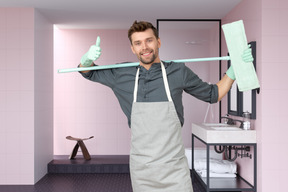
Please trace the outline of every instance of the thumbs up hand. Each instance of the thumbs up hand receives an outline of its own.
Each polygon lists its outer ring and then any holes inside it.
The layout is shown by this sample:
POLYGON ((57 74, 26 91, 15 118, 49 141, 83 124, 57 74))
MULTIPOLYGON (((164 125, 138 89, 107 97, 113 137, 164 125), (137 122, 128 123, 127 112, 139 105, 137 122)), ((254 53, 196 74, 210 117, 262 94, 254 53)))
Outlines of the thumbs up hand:
POLYGON ((90 67, 92 65, 93 61, 97 60, 100 57, 101 53, 100 42, 100 38, 98 35, 96 42, 96 44, 91 46, 88 52, 83 55, 81 59, 81 65, 85 67, 90 67))

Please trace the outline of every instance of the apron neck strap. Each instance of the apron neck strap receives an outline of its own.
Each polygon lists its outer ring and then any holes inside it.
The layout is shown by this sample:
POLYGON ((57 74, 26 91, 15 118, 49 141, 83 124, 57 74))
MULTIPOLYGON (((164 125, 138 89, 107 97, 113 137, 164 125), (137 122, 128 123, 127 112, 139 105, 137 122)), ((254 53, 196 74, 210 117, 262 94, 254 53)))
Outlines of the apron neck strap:
MULTIPOLYGON (((164 85, 166 93, 168 100, 168 101, 172 101, 172 100, 171 96, 168 82, 167 77, 166 71, 163 63, 161 62, 162 75, 163 77, 164 85)), ((134 91, 133 98, 133 102, 136 102, 137 98, 138 85, 139 75, 139 69, 141 68, 138 68, 136 75, 135 82, 134 91)))

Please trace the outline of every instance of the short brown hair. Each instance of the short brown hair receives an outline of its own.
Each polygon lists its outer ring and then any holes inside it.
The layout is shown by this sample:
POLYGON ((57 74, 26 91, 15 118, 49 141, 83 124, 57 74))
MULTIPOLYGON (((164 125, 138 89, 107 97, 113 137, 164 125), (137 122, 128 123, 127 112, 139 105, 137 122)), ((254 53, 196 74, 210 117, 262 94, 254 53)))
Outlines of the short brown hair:
POLYGON ((149 22, 143 21, 138 21, 140 22, 134 21, 133 25, 132 25, 128 31, 128 37, 130 41, 131 45, 132 44, 132 40, 131 37, 133 33, 138 32, 143 32, 147 30, 148 29, 152 29, 154 34, 157 40, 159 38, 157 29, 149 22))

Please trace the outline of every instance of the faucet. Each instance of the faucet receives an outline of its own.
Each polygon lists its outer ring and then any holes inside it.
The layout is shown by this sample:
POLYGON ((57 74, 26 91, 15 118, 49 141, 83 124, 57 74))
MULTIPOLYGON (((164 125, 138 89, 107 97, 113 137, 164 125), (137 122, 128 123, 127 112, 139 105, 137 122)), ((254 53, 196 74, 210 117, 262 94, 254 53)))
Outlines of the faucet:
POLYGON ((236 121, 240 122, 240 124, 239 128, 243 128, 244 124, 244 121, 239 120, 235 119, 233 120, 235 124, 236 121))
POLYGON ((235 122, 240 122, 240 124, 239 128, 243 128, 244 124, 244 122, 240 120, 230 118, 226 116, 222 116, 224 117, 221 117, 221 119, 227 119, 228 120, 227 123, 229 125, 234 125, 237 123, 235 122))
POLYGON ((222 116, 224 117, 221 117, 221 119, 227 119, 227 124, 230 125, 235 125, 235 123, 233 119, 226 116, 222 116))

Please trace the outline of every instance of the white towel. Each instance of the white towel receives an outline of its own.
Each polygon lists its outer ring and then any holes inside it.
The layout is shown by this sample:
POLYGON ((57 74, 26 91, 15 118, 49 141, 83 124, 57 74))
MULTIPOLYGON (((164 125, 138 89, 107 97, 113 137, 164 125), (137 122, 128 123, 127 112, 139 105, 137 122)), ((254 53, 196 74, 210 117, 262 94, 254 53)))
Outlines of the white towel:
MULTIPOLYGON (((218 177, 231 178, 235 178, 236 176, 236 174, 232 173, 216 173, 210 172, 209 175, 210 179, 212 177, 216 177, 220 178, 218 177)), ((198 174, 202 177, 207 177, 207 170, 203 170, 201 171, 197 171, 198 174)))
MULTIPOLYGON (((233 173, 231 174, 237 173, 237 166, 235 162, 231 162, 226 160, 212 159, 212 158, 210 159, 209 168, 210 172, 217 173, 233 173)), ((206 166, 207 164, 207 160, 205 159, 199 159, 194 161, 194 167, 196 171, 198 171, 207 170, 206 166)))

